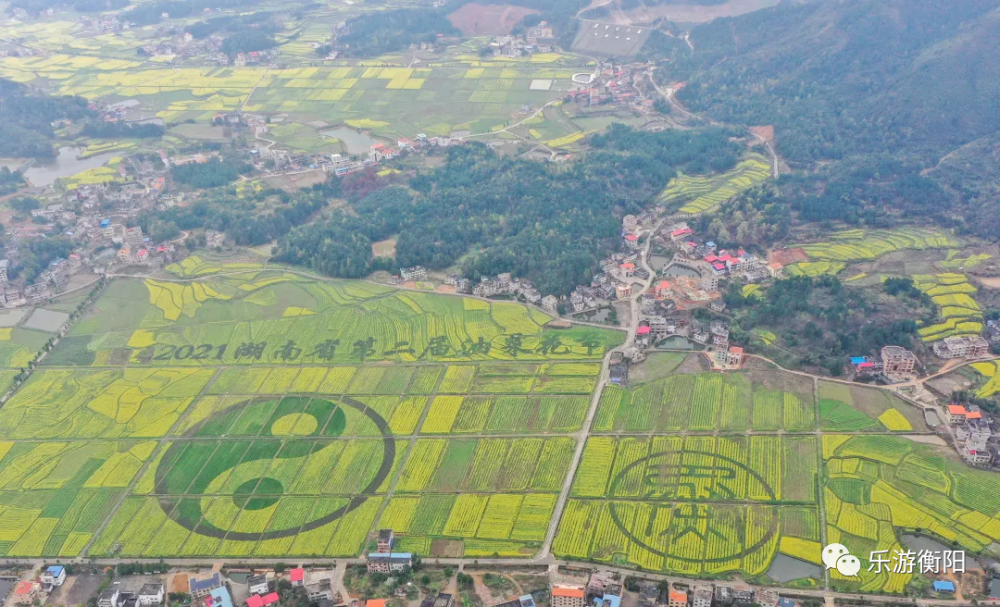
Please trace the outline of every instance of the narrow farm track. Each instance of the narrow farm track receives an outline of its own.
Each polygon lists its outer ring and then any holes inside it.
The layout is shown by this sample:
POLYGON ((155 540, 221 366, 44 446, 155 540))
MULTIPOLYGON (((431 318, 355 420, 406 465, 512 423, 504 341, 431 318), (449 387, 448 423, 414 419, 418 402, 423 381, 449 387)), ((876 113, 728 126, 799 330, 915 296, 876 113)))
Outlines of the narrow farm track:
POLYGON ((609 378, 611 355, 632 345, 639 320, 638 309, 638 298, 651 284, 655 274, 647 263, 653 235, 662 227, 665 220, 660 220, 652 230, 639 257, 639 261, 649 274, 641 289, 635 292, 630 300, 630 315, 628 333, 624 344, 607 352, 602 362, 600 378, 594 391, 585 421, 580 431, 576 433, 577 441, 576 449, 550 521, 545 540, 536 558, 541 559, 548 557, 567 501, 571 492, 572 484, 584 452, 587 437, 591 435, 591 430, 599 405, 601 396, 609 378))

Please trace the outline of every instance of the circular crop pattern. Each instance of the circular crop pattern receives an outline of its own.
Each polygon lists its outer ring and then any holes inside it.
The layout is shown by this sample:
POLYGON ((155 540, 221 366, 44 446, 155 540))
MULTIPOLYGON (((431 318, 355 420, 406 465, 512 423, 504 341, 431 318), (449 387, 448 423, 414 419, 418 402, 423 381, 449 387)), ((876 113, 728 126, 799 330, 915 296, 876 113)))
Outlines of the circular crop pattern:
POLYGON ((669 509, 667 525, 657 524, 656 514, 647 522, 637 525, 622 502, 610 502, 610 515, 616 526, 633 542, 654 554, 681 561, 702 563, 731 561, 750 554, 768 545, 778 530, 778 512, 776 508, 760 508, 752 526, 759 531, 748 546, 746 512, 751 506, 747 503, 748 495, 760 496, 765 501, 775 501, 778 495, 762 475, 737 460, 714 453, 697 451, 655 453, 638 460, 622 469, 612 481, 609 492, 610 498, 636 498, 636 490, 645 502, 660 502, 669 509), (704 552, 696 557, 679 553, 671 546, 711 545, 713 550, 704 552))
MULTIPOLYGON (((294 409, 299 412, 278 414, 260 429, 258 436, 291 437, 302 440, 288 442, 286 448, 255 451, 252 447, 233 460, 237 463, 223 470, 199 471, 192 480, 191 470, 175 464, 197 442, 175 441, 165 453, 156 472, 156 494, 182 493, 192 497, 181 499, 177 504, 171 499, 160 499, 162 510, 180 525, 201 535, 236 540, 272 539, 291 536, 320 527, 336 520, 362 505, 388 477, 395 458, 395 442, 385 419, 361 402, 343 396, 336 402, 322 398, 285 397, 276 410, 294 409), (313 518, 300 525, 254 533, 227 528, 241 511, 253 512, 275 507, 287 490, 281 480, 263 474, 281 467, 284 459, 307 458, 311 451, 311 442, 302 442, 309 436, 336 437, 343 433, 347 425, 346 409, 353 416, 361 416, 374 425, 381 437, 381 460, 371 480, 347 503, 330 512, 312 513, 313 518), (226 491, 225 486, 239 482, 237 486, 226 491)), ((210 431, 227 418, 234 419, 255 407, 273 406, 274 402, 247 401, 215 413, 188 430, 186 437, 213 435, 210 431)), ((220 440, 216 453, 237 443, 227 440, 220 440)), ((210 469, 211 455, 194 463, 210 469)))

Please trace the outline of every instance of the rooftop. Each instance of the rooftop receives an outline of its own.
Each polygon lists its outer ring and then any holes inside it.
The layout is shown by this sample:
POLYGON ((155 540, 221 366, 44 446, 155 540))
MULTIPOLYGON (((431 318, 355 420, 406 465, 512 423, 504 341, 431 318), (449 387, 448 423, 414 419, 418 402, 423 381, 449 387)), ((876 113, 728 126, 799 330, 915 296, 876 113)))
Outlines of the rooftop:
POLYGON ((289 571, 289 575, 290 581, 294 582, 299 581, 304 581, 304 568, 295 568, 289 571))
POLYGON ((576 598, 584 598, 585 594, 583 588, 576 587, 554 586, 551 592, 552 596, 576 598))

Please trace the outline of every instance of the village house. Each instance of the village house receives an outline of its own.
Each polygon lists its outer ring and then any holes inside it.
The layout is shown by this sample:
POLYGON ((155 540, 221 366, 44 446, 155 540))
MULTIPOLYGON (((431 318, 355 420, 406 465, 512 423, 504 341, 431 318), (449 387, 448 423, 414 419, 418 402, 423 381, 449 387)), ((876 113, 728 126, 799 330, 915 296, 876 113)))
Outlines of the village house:
POLYGON ((32 581, 20 581, 15 586, 10 599, 11 605, 31 605, 35 600, 39 589, 38 584, 32 581))
POLYGON ((970 359, 974 359, 989 356, 990 352, 988 342, 982 337, 978 335, 951 336, 934 343, 933 348, 936 355, 943 359, 961 358, 970 359))
POLYGON ((266 574, 258 574, 260 575, 255 575, 248 578, 247 583, 250 594, 256 594, 260 595, 265 594, 269 591, 269 586, 266 574))
POLYGON ((412 553, 369 553, 367 557, 367 569, 369 573, 378 573, 389 574, 403 571, 412 566, 412 553))
POLYGON ((556 312, 558 307, 559 299, 552 295, 548 295, 541 299, 541 305, 543 308, 552 312, 556 312))
POLYGON ((744 350, 742 347, 732 346, 726 352, 725 361, 728 366, 737 367, 742 365, 744 358, 744 350))
POLYGON ((782 278, 784 273, 784 267, 781 263, 773 262, 775 263, 770 263, 767 267, 769 273, 772 278, 777 279, 782 278))
POLYGON ((624 239, 625 245, 628 249, 633 250, 637 249, 639 245, 639 238, 636 234, 625 234, 624 239))
POLYGON ((53 587, 61 586, 65 582, 66 576, 64 567, 60 565, 54 565, 48 567, 42 574, 40 577, 41 583, 46 586, 53 587))
POLYGON ((163 603, 165 592, 164 585, 160 583, 147 583, 142 586, 137 596, 138 604, 147 607, 163 603))
POLYGON ((394 533, 392 529, 380 529, 378 535, 376 544, 378 553, 391 553, 394 541, 394 533))
POLYGON ((213 590, 222 587, 221 577, 219 573, 215 573, 211 576, 204 579, 199 579, 193 576, 189 578, 189 594, 196 599, 202 599, 210 595, 213 590))
POLYGON ((577 586, 557 585, 552 586, 551 593, 551 607, 584 607, 585 603, 585 593, 583 588, 577 586))
POLYGON ((260 595, 255 594, 248 597, 245 602, 247 607, 269 607, 276 604, 281 600, 277 592, 271 592, 271 593, 260 595))
POLYGON ((413 281, 426 278, 427 274, 426 269, 420 265, 408 268, 403 268, 399 271, 404 281, 413 281))
POLYGON ((687 592, 678 589, 671 585, 668 591, 668 600, 667 607, 687 607, 688 601, 688 597, 687 592))
POLYGON ((622 300, 629 299, 632 295, 632 285, 629 283, 621 283, 616 285, 615 292, 617 299, 622 300))
POLYGON ((887 377, 912 374, 915 372, 917 360, 916 356, 911 351, 899 346, 884 346, 881 351, 881 358, 883 366, 883 372, 887 377))
POLYGON ((97 603, 99 607, 118 607, 118 605, 120 590, 117 586, 113 586, 105 590, 99 595, 97 603))
POLYGON ((712 604, 714 596, 714 588, 710 585, 695 585, 693 588, 692 607, 712 607, 712 604))
POLYGON ((621 264, 620 268, 622 275, 626 278, 630 278, 634 276, 635 270, 635 264, 630 262, 625 263, 621 264))

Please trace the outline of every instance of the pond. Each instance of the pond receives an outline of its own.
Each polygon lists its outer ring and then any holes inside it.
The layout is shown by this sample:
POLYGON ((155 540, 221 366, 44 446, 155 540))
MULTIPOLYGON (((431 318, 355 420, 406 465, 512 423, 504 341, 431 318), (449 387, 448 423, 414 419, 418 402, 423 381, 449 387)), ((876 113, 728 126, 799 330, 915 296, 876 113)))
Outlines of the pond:
POLYGON ((672 335, 656 344, 656 349, 687 350, 695 350, 695 343, 680 335, 672 335))
POLYGON ((58 179, 71 176, 84 171, 102 166, 111 158, 121 154, 113 152, 95 155, 85 159, 80 159, 79 155, 84 152, 83 148, 61 147, 58 151, 57 156, 52 159, 36 160, 24 174, 25 178, 34 186, 39 187, 51 185, 58 179))
POLYGON ((782 583, 805 578, 821 578, 823 569, 818 565, 779 553, 775 557, 766 573, 768 577, 777 582, 782 583))
POLYGON ((650 266, 655 270, 659 271, 665 266, 669 264, 672 258, 656 255, 652 255, 649 259, 650 266))
POLYGON ((699 277, 700 275, 698 271, 693 268, 675 263, 668 266, 662 271, 665 276, 695 277, 699 277))
POLYGON ((340 125, 335 127, 323 130, 319 133, 324 136, 338 139, 341 142, 346 153, 351 154, 366 154, 370 151, 371 145, 383 142, 367 133, 345 125, 340 125))
POLYGON ((928 426, 933 427, 941 425, 941 422, 937 413, 935 410, 927 408, 928 409, 924 409, 925 422, 926 422, 928 426))
POLYGON ((574 315, 574 318, 578 320, 584 320, 588 322, 603 323, 609 322, 610 315, 613 309, 609 307, 605 307, 574 315))

